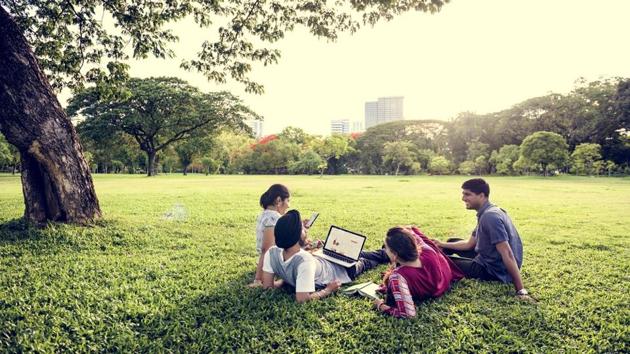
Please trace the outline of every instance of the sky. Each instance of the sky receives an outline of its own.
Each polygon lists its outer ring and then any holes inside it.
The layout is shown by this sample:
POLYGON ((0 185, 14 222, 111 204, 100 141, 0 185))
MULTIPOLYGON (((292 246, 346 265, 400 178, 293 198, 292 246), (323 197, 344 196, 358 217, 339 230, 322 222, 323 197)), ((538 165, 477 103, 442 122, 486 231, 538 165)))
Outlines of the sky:
POLYGON ((214 33, 197 27, 192 23, 179 23, 174 28, 181 40, 172 46, 178 57, 166 60, 150 59, 131 63, 130 74, 136 77, 177 76, 205 91, 228 90, 242 98, 246 104, 264 117, 263 135, 277 133, 287 126, 299 127, 312 134, 329 135, 331 119, 364 120, 364 102, 387 96, 404 96, 404 119, 450 119, 460 112, 470 111, 482 114, 506 109, 523 100, 553 92, 568 93, 580 76, 590 80, 614 76, 630 77, 630 48, 627 37, 627 16, 630 12, 630 0, 612 0, 453 0, 437 14, 412 12, 361 30, 353 35, 343 34, 334 44, 314 37, 302 30, 291 33, 273 46, 283 52, 279 64, 254 67, 252 78, 263 84, 266 92, 262 95, 246 94, 240 84, 232 82, 222 85, 207 81, 201 74, 179 69, 180 60, 193 58, 204 39, 212 38, 214 33))

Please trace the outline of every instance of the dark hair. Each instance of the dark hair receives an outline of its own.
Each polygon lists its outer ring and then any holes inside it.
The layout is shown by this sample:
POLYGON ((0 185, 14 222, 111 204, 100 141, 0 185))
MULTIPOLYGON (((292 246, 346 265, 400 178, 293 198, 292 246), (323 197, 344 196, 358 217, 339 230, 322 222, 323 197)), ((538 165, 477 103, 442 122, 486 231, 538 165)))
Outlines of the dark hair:
POLYGON ((291 196, 287 187, 281 184, 273 184, 268 190, 261 195, 260 200, 260 206, 264 209, 275 204, 276 198, 280 197, 283 201, 291 196))
POLYGON ((476 194, 481 194, 481 193, 485 194, 486 197, 489 197, 490 192, 490 188, 489 185, 484 179, 480 178, 474 178, 476 179, 471 179, 466 181, 463 183, 461 188, 469 190, 476 194))
POLYGON ((402 262, 410 262, 418 259, 419 253, 416 241, 414 237, 406 232, 400 227, 394 227, 389 229, 386 235, 385 242, 389 249, 395 253, 402 262))
POLYGON ((291 210, 277 220, 274 230, 275 243, 278 247, 285 249, 291 247, 300 241, 302 233, 302 223, 300 213, 296 210, 291 210))

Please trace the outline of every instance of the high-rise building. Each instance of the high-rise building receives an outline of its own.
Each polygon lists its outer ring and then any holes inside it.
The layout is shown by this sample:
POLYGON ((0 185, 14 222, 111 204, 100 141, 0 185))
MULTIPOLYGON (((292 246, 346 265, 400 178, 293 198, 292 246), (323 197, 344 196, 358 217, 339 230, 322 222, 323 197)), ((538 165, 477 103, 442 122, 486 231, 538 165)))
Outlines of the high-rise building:
POLYGON ((331 120, 331 134, 349 134, 350 132, 350 123, 348 119, 342 119, 340 120, 331 120))
POLYGON ((376 102, 365 102, 365 127, 366 129, 379 124, 404 119, 403 106, 404 96, 395 96, 391 97, 380 97, 376 102))
POLYGON ((263 123, 262 121, 258 120, 244 120, 245 124, 249 126, 252 130, 255 138, 259 138, 262 137, 263 123))
POLYGON ((374 126, 378 124, 378 102, 366 102, 365 105, 365 127, 366 129, 370 127, 374 126))

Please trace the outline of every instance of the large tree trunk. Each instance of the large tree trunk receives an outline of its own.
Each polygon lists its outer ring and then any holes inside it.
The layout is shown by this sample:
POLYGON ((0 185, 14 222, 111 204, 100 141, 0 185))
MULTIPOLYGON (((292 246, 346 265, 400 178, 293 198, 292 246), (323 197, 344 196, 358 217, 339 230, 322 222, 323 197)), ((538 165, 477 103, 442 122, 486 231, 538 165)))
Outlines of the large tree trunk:
POLYGON ((156 167, 156 155, 157 155, 155 151, 147 151, 148 164, 147 171, 147 176, 149 177, 158 175, 157 174, 156 167))
POLYGON ((9 14, 0 5, 0 129, 8 141, 19 149, 21 158, 22 184, 25 203, 25 216, 28 220, 40 224, 50 221, 86 223, 100 217, 101 213, 90 173, 74 128, 63 110, 45 76, 42 72, 25 38, 9 14))

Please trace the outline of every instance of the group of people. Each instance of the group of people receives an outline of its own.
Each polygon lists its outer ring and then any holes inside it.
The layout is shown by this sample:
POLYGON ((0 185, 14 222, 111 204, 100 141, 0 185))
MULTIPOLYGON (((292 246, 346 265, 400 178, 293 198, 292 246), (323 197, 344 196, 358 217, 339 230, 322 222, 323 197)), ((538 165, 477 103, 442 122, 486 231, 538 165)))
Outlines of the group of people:
POLYGON ((248 286, 269 289, 289 284, 294 288, 296 301, 303 302, 322 299, 337 291, 341 285, 352 282, 361 274, 382 264, 390 263, 392 267, 385 273, 380 290, 386 298, 374 300, 375 310, 397 317, 414 317, 416 313, 415 301, 442 296, 449 288, 452 283, 463 278, 472 278, 514 284, 516 297, 531 301, 520 276, 523 254, 522 241, 507 212, 489 202, 490 187, 485 180, 477 178, 468 180, 462 184, 462 199, 468 209, 477 211, 477 225, 468 239, 451 238, 445 242, 429 238, 416 226, 396 226, 387 231, 382 248, 374 251, 362 251, 358 261, 351 267, 347 268, 310 253, 322 245, 322 241, 311 241, 308 236, 308 220, 303 220, 298 210, 290 210, 290 194, 288 188, 280 184, 273 184, 260 198, 260 204, 263 209, 256 222, 256 247, 260 255, 254 281, 248 286))

